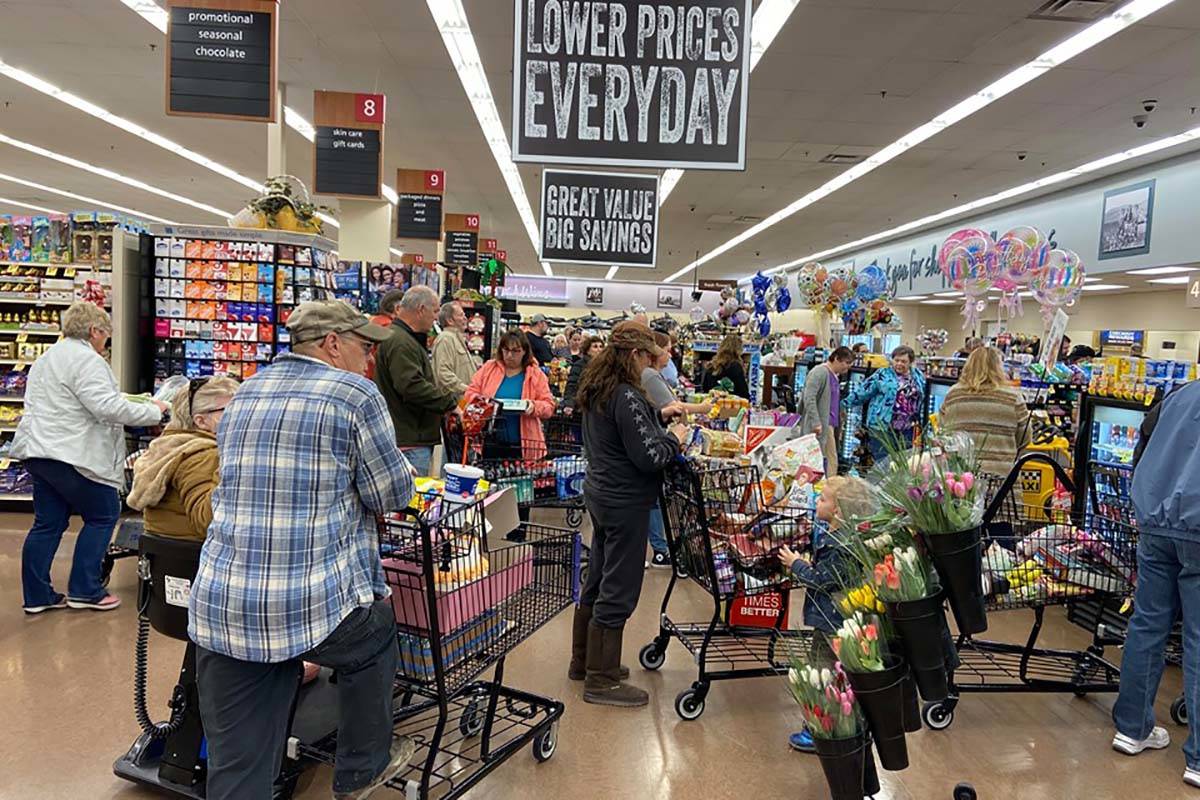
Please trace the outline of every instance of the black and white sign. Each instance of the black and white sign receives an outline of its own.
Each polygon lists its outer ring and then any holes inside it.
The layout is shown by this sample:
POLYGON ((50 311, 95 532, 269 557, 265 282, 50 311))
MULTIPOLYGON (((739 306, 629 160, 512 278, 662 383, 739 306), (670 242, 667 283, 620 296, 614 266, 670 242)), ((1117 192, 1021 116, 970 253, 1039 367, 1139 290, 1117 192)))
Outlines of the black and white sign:
POLYGON ((465 231, 447 231, 445 235, 445 263, 462 267, 468 267, 472 270, 476 270, 478 258, 478 233, 465 231))
POLYGON ((424 239, 437 240, 442 238, 443 200, 442 195, 411 193, 401 193, 397 208, 397 239, 424 239))
POLYGON ((175 6, 170 8, 168 112, 272 119, 274 102, 272 36, 275 26, 272 13, 175 6))
POLYGON ((316 158, 314 182, 314 193, 326 195, 355 195, 367 197, 378 197, 380 184, 380 131, 359 129, 343 126, 316 126, 316 158))
POLYGON ((648 268, 655 266, 658 217, 659 175, 585 172, 547 169, 543 171, 541 218, 541 260, 648 268))
POLYGON ((585 290, 585 303, 588 305, 604 305, 604 287, 587 286, 585 290))
POLYGON ((751 0, 671 0, 591 2, 568 0, 515 0, 515 18, 513 114, 513 161, 635 166, 663 168, 744 170, 745 139, 750 58, 751 0))

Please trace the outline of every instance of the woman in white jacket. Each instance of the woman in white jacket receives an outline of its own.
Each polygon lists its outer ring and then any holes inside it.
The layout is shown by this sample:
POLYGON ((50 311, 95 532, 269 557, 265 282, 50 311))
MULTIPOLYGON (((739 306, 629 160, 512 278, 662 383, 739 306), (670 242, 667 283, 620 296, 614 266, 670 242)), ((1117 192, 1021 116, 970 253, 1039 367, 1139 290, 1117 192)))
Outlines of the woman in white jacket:
POLYGON ((113 330, 107 312, 90 302, 75 302, 62 315, 63 338, 39 358, 30 369, 25 398, 25 410, 14 439, 12 456, 20 460, 33 479, 34 522, 22 549, 22 575, 25 613, 32 614, 64 607, 103 610, 115 609, 121 602, 101 586, 101 565, 120 511, 118 492, 123 488, 125 451, 124 425, 147 426, 159 423, 168 406, 160 402, 131 402, 122 395, 110 367, 101 354, 113 330), (57 593, 50 582, 50 568, 71 514, 78 514, 84 523, 76 542, 67 596, 57 593))

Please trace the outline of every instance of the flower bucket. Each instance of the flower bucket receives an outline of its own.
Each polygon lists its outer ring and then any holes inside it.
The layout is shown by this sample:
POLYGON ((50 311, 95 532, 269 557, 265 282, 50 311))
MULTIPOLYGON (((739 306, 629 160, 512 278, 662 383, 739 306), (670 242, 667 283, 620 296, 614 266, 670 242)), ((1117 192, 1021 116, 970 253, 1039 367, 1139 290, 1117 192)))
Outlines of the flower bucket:
POLYGON ((917 685, 921 698, 928 702, 936 702, 946 699, 950 693, 945 665, 944 636, 945 619, 942 607, 942 596, 940 592, 934 595, 917 600, 886 603, 887 613, 901 642, 901 647, 917 685))
POLYGON ((898 771, 906 769, 909 764, 905 738, 903 685, 908 672, 907 664, 899 658, 893 658, 885 666, 884 670, 872 672, 845 672, 867 721, 876 750, 879 754, 880 764, 885 770, 898 771))
POLYGON ((903 725, 906 733, 914 733, 922 730, 923 725, 917 687, 911 671, 906 671, 902 684, 902 711, 903 725))
POLYGON ((855 737, 842 739, 823 739, 814 737, 814 744, 829 787, 832 800, 860 800, 879 791, 878 777, 875 772, 868 734, 861 734, 855 737))
POLYGON ((982 529, 978 527, 953 533, 943 534, 920 534, 940 578, 960 633, 971 635, 985 632, 988 627, 984 594, 982 586, 982 529))

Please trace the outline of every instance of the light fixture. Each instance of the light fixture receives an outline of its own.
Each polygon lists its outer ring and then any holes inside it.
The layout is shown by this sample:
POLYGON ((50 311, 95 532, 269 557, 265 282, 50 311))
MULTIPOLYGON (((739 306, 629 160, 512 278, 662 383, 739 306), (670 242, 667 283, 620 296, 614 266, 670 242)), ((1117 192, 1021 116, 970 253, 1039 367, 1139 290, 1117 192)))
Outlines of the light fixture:
MULTIPOLYGON (((540 253, 540 233, 520 174, 512 159, 511 149, 461 0, 425 0, 440 33, 445 47, 458 76, 496 163, 500 171, 535 251, 540 253)), ((553 272, 548 262, 541 262, 544 273, 552 276, 553 272)))
POLYGON ((0 132, 0 143, 7 144, 30 153, 50 159, 150 193, 227 219, 234 215, 229 212, 215 207, 120 174, 115 172, 8 136, 0 132))
POLYGON ((141 211, 129 208, 94 198, 31 181, 4 173, 0 173, 0 179, 9 182, 74 199, 82 202, 91 204, 95 207, 125 213, 144 220, 166 224, 177 224, 172 221, 141 211))
POLYGON ((1082 291, 1103 291, 1125 289, 1130 288, 1126 285, 1102 283, 1096 283, 1094 284, 1088 284, 1082 287, 1082 291))
POLYGON ((897 301, 915 301, 926 300, 928 297, 928 295, 921 295, 911 295, 903 297, 896 298, 897 301))
POLYGON ((1197 270, 1197 267, 1185 266, 1164 266, 1158 267, 1134 270, 1127 271, 1128 275, 1169 275, 1181 273, 1189 273, 1197 270))
MULTIPOLYGON (((801 0, 763 0, 753 15, 750 31, 751 37, 750 70, 751 74, 801 0)), ((680 169, 669 169, 664 172, 660 182, 658 202, 660 207, 664 204, 683 176, 684 171, 680 169)))
POLYGON ((1103 279, 1096 277, 1085 277, 1084 280, 1085 283, 1092 283, 1101 282, 1103 279))
POLYGON ((7 205, 16 206, 50 214, 62 215, 67 212, 48 208, 21 201, 13 200, 8 198, 0 197, 0 206, 7 205))
POLYGON ((931 305, 953 305, 957 303, 957 301, 949 299, 931 299, 920 301, 920 304, 931 305))
POLYGON ((609 270, 605 277, 605 280, 612 280, 615 276, 619 270, 619 266, 612 266, 609 270))
POLYGON ((402 257, 405 255, 404 251, 398 249, 393 247, 389 248, 391 254, 395 255, 397 257, 402 257))
POLYGON ((889 162, 949 127, 1002 98, 1071 58, 1102 42, 1152 13, 1170 4, 1175 0, 1133 0, 1108 16, 1090 25, 1034 59, 1010 72, 854 166, 701 257, 667 278, 668 283, 715 258, 889 162))
POLYGON ((964 296, 961 291, 950 291, 946 292, 935 293, 935 297, 943 298, 948 297, 955 298, 964 296))
POLYGON ((1179 276, 1151 279, 1147 280, 1147 283, 1167 285, 1185 285, 1192 281, 1192 277, 1184 275, 1179 276))

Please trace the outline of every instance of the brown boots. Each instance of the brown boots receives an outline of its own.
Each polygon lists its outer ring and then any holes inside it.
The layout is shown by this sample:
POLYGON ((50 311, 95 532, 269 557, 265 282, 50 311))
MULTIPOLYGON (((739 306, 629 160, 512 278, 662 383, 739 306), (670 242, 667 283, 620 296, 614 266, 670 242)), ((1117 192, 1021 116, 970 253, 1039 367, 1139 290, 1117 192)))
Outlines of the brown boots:
POLYGON ((648 702, 648 694, 642 690, 622 682, 620 661, 622 646, 623 628, 604 628, 590 621, 587 632, 586 671, 583 700, 588 703, 626 707, 645 706, 648 702))
MULTIPOLYGON (((586 675, 588 646, 588 629, 592 614, 592 606, 578 605, 575 609, 573 621, 572 644, 572 651, 568 674, 569 679, 573 681, 584 680, 586 675)), ((620 666, 619 679, 624 680, 629 677, 630 671, 626 666, 620 666)))

